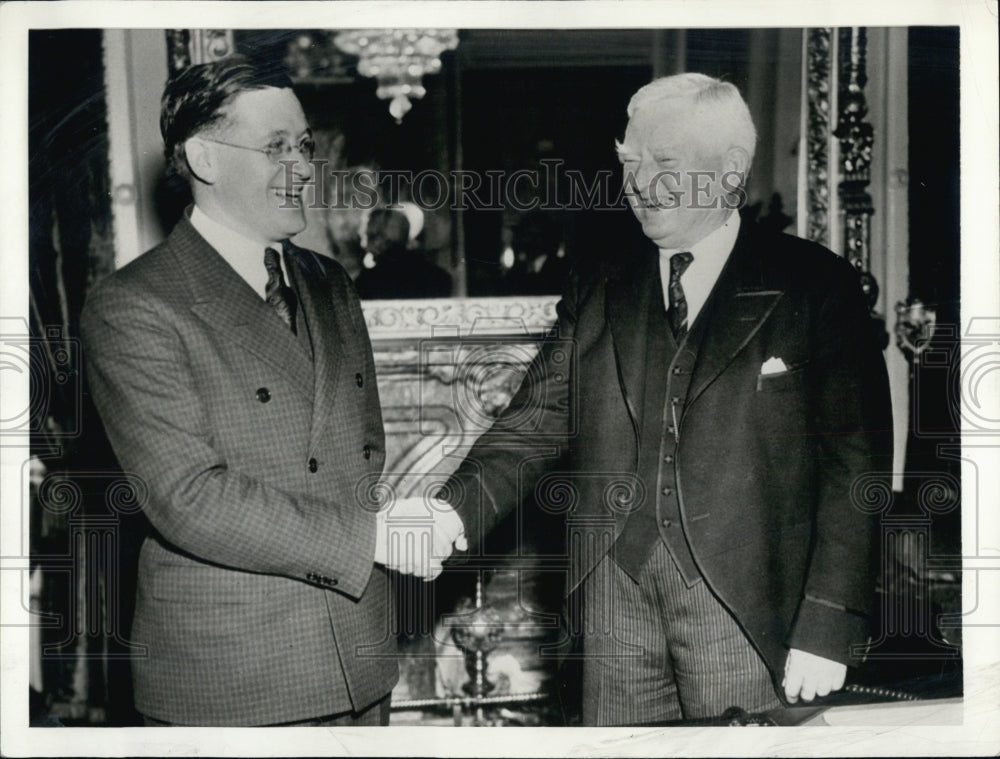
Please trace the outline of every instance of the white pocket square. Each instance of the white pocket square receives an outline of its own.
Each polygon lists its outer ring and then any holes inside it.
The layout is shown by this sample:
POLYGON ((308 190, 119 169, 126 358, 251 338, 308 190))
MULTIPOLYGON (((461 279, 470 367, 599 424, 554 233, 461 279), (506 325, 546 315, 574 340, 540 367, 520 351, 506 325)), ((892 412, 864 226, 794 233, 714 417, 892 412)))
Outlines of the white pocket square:
POLYGON ((777 357, 770 357, 761 365, 760 372, 761 376, 768 375, 777 374, 788 371, 787 366, 781 358, 777 357))

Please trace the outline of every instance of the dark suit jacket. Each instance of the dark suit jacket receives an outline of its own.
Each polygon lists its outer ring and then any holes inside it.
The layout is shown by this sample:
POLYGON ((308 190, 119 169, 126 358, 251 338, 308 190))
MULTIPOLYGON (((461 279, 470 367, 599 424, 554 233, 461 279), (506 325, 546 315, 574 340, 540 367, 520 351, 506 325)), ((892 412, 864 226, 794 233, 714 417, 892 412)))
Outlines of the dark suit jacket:
POLYGON ((91 391, 121 466, 141 483, 146 512, 155 532, 142 546, 132 643, 147 650, 133 661, 136 707, 144 714, 164 721, 203 725, 245 725, 283 722, 363 708, 389 692, 398 677, 394 658, 374 656, 379 645, 391 655, 389 584, 382 568, 373 568, 375 517, 367 487, 379 477, 384 461, 384 439, 372 354, 359 304, 347 274, 336 263, 295 248, 293 273, 315 357, 312 361, 285 325, 184 218, 166 241, 96 286, 83 313, 82 332, 91 391))
MULTIPOLYGON (((865 643, 875 582, 878 523, 865 506, 874 486, 884 495, 891 462, 891 410, 884 362, 875 341, 857 275, 847 262, 817 245, 790 236, 767 234, 745 224, 714 292, 712 308, 698 318, 708 318, 680 428, 676 460, 682 521, 697 564, 708 585, 735 615, 779 682, 789 645, 847 663, 851 644, 865 643), (762 376, 761 366, 771 357, 782 359, 788 371, 762 376)), ((652 508, 651 484, 637 481, 650 279, 659 287, 655 248, 635 257, 614 257, 604 268, 574 273, 559 305, 556 329, 546 340, 509 408, 472 450, 445 489, 475 541, 530 493, 543 508, 566 512, 569 589, 575 588, 622 531, 631 508, 652 508)))

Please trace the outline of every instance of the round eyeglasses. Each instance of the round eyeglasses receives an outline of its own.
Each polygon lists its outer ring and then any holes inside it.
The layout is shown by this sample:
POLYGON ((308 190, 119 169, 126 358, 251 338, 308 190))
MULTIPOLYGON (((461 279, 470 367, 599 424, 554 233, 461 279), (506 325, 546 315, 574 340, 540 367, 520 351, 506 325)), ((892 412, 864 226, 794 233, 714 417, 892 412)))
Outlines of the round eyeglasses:
POLYGON ((277 164, 284 160, 293 160, 293 154, 297 151, 306 162, 311 161, 315 153, 315 142, 313 138, 308 136, 303 138, 294 146, 287 139, 276 139, 261 148, 237 144, 212 138, 202 137, 204 140, 234 148, 247 150, 262 153, 268 157, 271 162, 277 164))

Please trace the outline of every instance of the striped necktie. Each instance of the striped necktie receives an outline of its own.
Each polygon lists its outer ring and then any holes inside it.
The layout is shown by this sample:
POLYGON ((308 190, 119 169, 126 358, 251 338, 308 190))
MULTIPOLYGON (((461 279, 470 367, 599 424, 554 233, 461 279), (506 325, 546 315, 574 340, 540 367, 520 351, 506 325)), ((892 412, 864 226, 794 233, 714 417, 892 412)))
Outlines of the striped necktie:
POLYGON ((687 319, 688 315, 688 308, 684 292, 681 283, 681 278, 683 274, 693 260, 693 256, 690 252, 684 251, 672 255, 670 259, 670 275, 668 287, 669 295, 668 320, 675 338, 679 341, 683 338, 688 329, 687 319))
POLYGON ((297 303, 295 294, 285 282, 280 263, 279 253, 271 248, 266 248, 264 258, 264 263, 268 274, 268 278, 265 290, 265 298, 267 303, 289 327, 293 333, 296 333, 295 315, 297 303))

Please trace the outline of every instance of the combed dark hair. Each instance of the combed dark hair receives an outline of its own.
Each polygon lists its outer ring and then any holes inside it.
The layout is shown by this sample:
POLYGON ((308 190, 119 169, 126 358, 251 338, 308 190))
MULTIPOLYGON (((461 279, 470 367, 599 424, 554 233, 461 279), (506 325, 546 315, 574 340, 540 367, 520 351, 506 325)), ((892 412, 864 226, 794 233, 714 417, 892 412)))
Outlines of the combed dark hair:
POLYGON ((190 66, 168 81, 161 100, 160 130, 164 141, 167 162, 181 176, 188 177, 184 146, 185 140, 199 132, 224 120, 226 116, 225 109, 236 96, 245 92, 267 88, 292 88, 292 82, 286 74, 279 70, 256 65, 243 56, 235 55, 215 62, 190 66))

